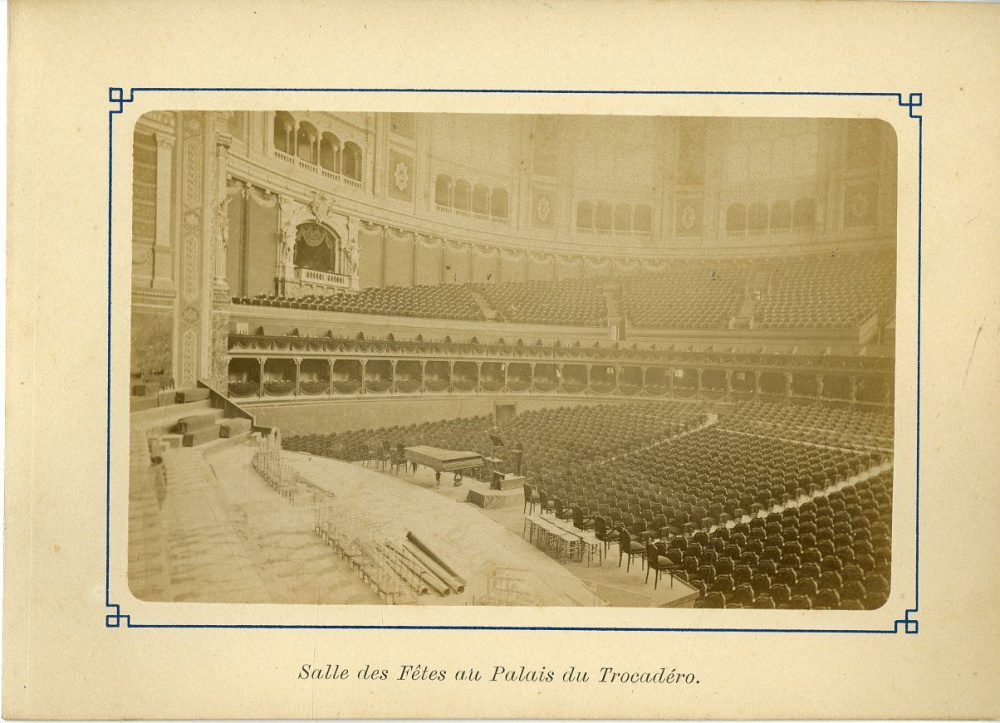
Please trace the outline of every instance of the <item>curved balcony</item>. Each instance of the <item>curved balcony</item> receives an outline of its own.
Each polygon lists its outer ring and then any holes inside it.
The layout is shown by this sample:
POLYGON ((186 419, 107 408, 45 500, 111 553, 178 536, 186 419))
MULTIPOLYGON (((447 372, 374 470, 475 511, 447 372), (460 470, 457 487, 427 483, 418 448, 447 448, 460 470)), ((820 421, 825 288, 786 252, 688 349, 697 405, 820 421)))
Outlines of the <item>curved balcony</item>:
POLYGON ((595 382, 590 384, 590 389, 593 393, 603 395, 611 394, 615 389, 615 384, 611 382, 595 382))
POLYGON ((530 380, 512 379, 507 382, 508 389, 513 392, 524 392, 529 390, 532 385, 530 380))
POLYGON ((448 380, 426 380, 424 383, 424 387, 430 392, 438 393, 447 391, 451 385, 448 380))
POLYGON ((308 395, 319 395, 328 393, 330 388, 330 382, 323 380, 316 380, 312 381, 302 381, 299 385, 300 393, 308 395))
POLYGON ((584 382, 580 382, 562 381, 561 388, 566 394, 580 394, 587 390, 587 384, 584 382))
POLYGON ((295 389, 296 385, 295 381, 282 380, 278 381, 264 381, 264 388, 265 394, 272 396, 287 396, 292 395, 295 389))
POLYGON ((423 384, 418 380, 398 380, 396 383, 396 388, 398 392, 405 393, 414 393, 419 391, 423 384))
POLYGON ((236 397, 248 397, 255 396, 259 393, 260 387, 259 382, 251 382, 229 382, 228 389, 230 395, 236 397))
POLYGON ((338 394, 356 394, 360 392, 362 386, 360 381, 354 380, 346 380, 342 381, 334 381, 331 385, 334 392, 338 394))
POLYGON ((373 380, 365 381, 365 391, 368 393, 379 394, 388 392, 392 388, 393 382, 391 381, 373 380))

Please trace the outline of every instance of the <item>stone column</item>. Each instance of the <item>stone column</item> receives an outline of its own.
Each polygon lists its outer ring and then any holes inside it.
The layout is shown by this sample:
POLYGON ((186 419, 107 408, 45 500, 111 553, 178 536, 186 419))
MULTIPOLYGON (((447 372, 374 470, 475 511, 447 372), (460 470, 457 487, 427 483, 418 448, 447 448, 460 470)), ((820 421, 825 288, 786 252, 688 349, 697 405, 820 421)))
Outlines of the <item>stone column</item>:
POLYGON ((212 288, 211 339, 211 376, 220 389, 227 378, 229 357, 228 350, 228 335, 229 311, 231 303, 229 286, 227 280, 227 258, 229 235, 229 200, 227 194, 228 151, 232 141, 228 126, 231 112, 220 112, 208 115, 212 122, 208 125, 214 137, 214 177, 207 179, 206 185, 210 193, 209 206, 212 210, 211 242, 214 250, 214 276, 212 288))
POLYGON ((173 250, 171 242, 171 219, 173 206, 171 202, 172 182, 172 161, 175 138, 172 134, 157 132, 155 136, 156 148, 156 183, 155 238, 153 250, 153 275, 152 288, 162 290, 173 290, 173 250))

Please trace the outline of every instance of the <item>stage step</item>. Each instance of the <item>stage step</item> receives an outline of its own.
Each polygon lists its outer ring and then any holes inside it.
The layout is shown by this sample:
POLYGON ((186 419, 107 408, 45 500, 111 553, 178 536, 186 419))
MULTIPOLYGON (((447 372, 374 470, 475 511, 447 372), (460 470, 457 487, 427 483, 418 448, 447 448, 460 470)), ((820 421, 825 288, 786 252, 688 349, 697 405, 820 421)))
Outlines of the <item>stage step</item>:
MULTIPOLYGON (((204 426, 214 425, 224 414, 223 410, 212 409, 208 407, 192 410, 187 408, 187 405, 176 405, 179 409, 169 416, 164 417, 151 424, 146 425, 145 429, 148 436, 156 436, 164 434, 185 433, 178 428, 179 421, 193 416, 201 417, 203 415, 210 419, 204 426)), ((197 431, 193 429, 188 431, 197 431)))

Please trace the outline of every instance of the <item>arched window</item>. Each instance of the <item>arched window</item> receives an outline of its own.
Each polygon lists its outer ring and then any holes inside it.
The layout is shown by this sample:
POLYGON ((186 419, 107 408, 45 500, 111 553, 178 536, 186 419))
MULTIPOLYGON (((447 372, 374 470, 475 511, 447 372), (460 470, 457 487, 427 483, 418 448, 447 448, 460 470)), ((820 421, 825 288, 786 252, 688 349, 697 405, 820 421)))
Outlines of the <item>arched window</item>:
POLYGON ((635 207, 633 219, 633 229, 638 232, 648 233, 651 232, 652 220, 652 216, 651 207, 647 204, 640 204, 635 207))
POLYGON ((462 178, 455 181, 454 196, 454 208, 467 211, 471 209, 472 197, 472 192, 470 183, 462 178))
POLYGON ((336 263, 337 237, 325 226, 312 222, 308 222, 300 225, 297 230, 294 258, 294 266, 329 273, 337 273, 336 263))
POLYGON ((743 203, 733 203, 727 208, 726 223, 727 232, 732 233, 737 233, 744 232, 747 227, 747 210, 743 203))
POLYGON ((491 196, 491 207, 490 214, 495 218, 507 218, 509 213, 509 201, 507 191, 502 188, 493 188, 491 196))
POLYGON ((451 177, 445 174, 438 174, 436 178, 435 187, 435 203, 439 206, 452 207, 451 193, 452 181, 451 177))
POLYGON ((292 146, 292 139, 295 127, 295 121, 291 114, 283 111, 279 111, 275 115, 273 131, 273 143, 276 150, 293 155, 292 146))
POLYGON ((616 206, 614 216, 614 229, 617 231, 632 231, 632 212, 630 204, 621 203, 616 206))
POLYGON ((472 201, 472 211, 478 214, 489 215, 490 211, 490 191, 488 187, 482 184, 478 184, 474 187, 472 201))
POLYGON ((792 219, 792 207, 789 201, 783 200, 772 202, 770 213, 770 228, 774 230, 787 230, 791 227, 792 219))
POLYGON ((595 216, 594 225, 597 230, 610 230, 613 225, 613 212, 611 204, 604 202, 600 202, 596 205, 595 212, 595 216))
POLYGON ((322 134, 319 151, 319 165, 323 168, 331 172, 335 173, 339 172, 338 167, 338 157, 340 152, 341 144, 339 138, 331 133, 327 132, 322 134))
POLYGON ((577 213, 577 219, 576 226, 580 229, 592 229, 594 225, 594 212, 593 205, 587 201, 583 201, 578 204, 577 213))
POLYGON ((300 123, 298 131, 296 135, 296 154, 298 158, 308 163, 316 165, 318 160, 317 155, 318 133, 315 127, 309 123, 304 121, 300 123))
POLYGON ((814 199, 810 198, 799 198, 795 203, 793 217, 793 224, 796 229, 808 229, 814 227, 816 220, 816 204, 814 199))
POLYGON ((342 163, 342 175, 359 182, 362 181, 362 152, 359 146, 353 142, 349 141, 344 144, 342 163))
POLYGON ((749 231, 765 231, 768 227, 768 207, 766 203, 762 202, 757 202, 749 205, 748 212, 747 226, 749 231))

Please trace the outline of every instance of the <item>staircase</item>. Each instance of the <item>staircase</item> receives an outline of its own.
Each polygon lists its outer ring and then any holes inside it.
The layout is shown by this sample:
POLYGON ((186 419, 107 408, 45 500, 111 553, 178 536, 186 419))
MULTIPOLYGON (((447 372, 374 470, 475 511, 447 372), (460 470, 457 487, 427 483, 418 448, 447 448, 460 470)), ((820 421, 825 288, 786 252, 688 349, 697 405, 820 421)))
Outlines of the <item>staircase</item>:
POLYGON ((470 292, 476 302, 479 306, 486 319, 491 321, 496 320, 499 315, 498 311, 493 307, 483 293, 474 288, 470 288, 470 292))
POLYGON ((750 329, 759 300, 767 295, 770 283, 771 270, 765 267, 757 269, 744 289, 744 297, 740 308, 735 315, 733 329, 750 329))

